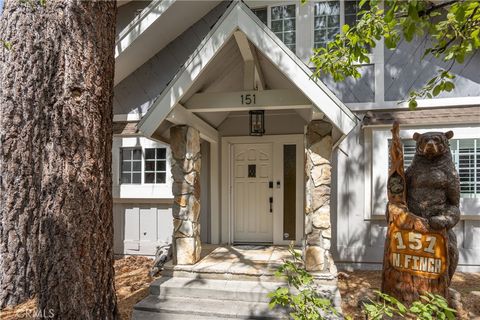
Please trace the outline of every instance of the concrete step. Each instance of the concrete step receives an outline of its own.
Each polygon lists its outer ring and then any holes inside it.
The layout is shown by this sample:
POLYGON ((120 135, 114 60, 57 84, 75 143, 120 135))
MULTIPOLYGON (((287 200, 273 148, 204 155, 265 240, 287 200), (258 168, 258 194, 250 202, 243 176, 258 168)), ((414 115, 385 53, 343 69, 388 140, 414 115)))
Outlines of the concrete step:
POLYGON ((188 278, 169 278, 163 277, 153 282, 150 287, 150 294, 159 298, 182 297, 186 297, 194 299, 200 299, 204 298, 209 299, 228 300, 250 302, 269 302, 268 293, 280 287, 286 286, 286 283, 280 282, 241 281, 235 280, 196 279, 188 278))
POLYGON ((162 320, 166 319, 170 320, 191 319, 280 319, 285 316, 284 312, 270 310, 267 303, 261 302, 255 303, 251 302, 213 299, 195 299, 188 297, 176 297, 162 298, 150 295, 140 302, 136 304, 132 315, 132 319, 137 320, 162 320))
MULTIPOLYGON (((210 319, 277 319, 284 318, 286 312, 282 310, 270 310, 268 306, 269 299, 266 295, 281 286, 286 286, 285 282, 253 281, 242 281, 236 280, 163 277, 151 283, 149 296, 134 306, 133 319, 144 320, 159 320, 168 319, 174 320, 193 319, 197 320, 210 319)), ((334 306, 339 308, 341 303, 338 288, 332 285, 321 285, 317 288, 323 296, 331 298, 334 306)))

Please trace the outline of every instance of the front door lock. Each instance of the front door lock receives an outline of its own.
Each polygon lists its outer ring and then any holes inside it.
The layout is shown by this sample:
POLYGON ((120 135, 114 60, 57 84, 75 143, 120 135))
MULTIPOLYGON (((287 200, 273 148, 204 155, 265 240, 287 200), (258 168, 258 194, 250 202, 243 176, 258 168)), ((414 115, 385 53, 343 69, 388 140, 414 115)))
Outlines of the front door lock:
POLYGON ((273 211, 273 197, 269 197, 270 211, 271 214, 273 211))

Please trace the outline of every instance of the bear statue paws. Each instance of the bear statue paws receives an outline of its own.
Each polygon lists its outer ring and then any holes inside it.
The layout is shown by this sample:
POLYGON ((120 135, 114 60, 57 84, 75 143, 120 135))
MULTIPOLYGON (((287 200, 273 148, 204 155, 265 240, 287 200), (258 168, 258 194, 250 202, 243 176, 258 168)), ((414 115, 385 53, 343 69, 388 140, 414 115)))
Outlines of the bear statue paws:
POLYGON ((446 228, 448 224, 448 219, 444 216, 434 216, 428 219, 431 228, 438 230, 446 228))

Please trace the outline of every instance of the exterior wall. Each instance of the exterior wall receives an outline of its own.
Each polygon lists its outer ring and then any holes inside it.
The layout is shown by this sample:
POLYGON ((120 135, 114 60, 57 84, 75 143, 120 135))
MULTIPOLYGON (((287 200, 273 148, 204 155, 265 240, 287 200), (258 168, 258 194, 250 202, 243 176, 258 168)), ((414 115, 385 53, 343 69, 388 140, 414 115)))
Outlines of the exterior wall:
MULTIPOLYGON (((306 121, 294 111, 287 114, 271 112, 267 111, 265 114, 265 135, 292 134, 303 134, 306 121)), ((231 116, 224 120, 218 129, 222 137, 223 136, 249 136, 249 116, 247 112, 245 115, 231 116)))
MULTIPOLYGON (((114 136, 112 148, 112 187, 114 202, 114 254, 119 255, 127 254, 138 255, 155 255, 156 247, 171 243, 173 230, 172 213, 172 181, 170 171, 170 160, 171 154, 170 147, 166 144, 138 136, 114 136), (120 153, 122 147, 141 147, 143 151, 146 148, 166 148, 167 152, 166 184, 120 184, 120 170, 121 162, 120 153)), ((142 158, 142 176, 144 161, 142 158)))
POLYGON ((154 255, 156 250, 156 246, 159 246, 171 243, 173 231, 173 224, 171 207, 170 203, 117 203, 114 203, 113 213, 114 215, 114 255, 154 255))
POLYGON ((117 13, 116 34, 117 35, 131 22, 136 18, 138 12, 146 8, 151 2, 151 0, 145 1, 139 0, 135 0, 137 1, 132 1, 124 5, 118 7, 117 13))
MULTIPOLYGON (((173 199, 172 191, 171 187, 172 183, 170 172, 170 163, 171 153, 170 148, 167 144, 148 139, 140 136, 133 137, 114 137, 112 148, 112 191, 114 199, 173 199), (160 184, 120 184, 120 150, 125 147, 141 147, 143 151, 146 148, 166 148, 167 150, 166 173, 166 183, 160 184)), ((142 159, 142 173, 143 171, 144 162, 142 159)))
MULTIPOLYGON (((450 65, 436 59, 428 57, 421 61, 421 57, 428 46, 428 40, 416 38, 411 42, 401 41, 397 50, 391 50, 385 49, 384 53, 385 69, 384 77, 385 85, 385 101, 396 101, 406 99, 410 90, 421 88, 423 84, 436 75, 440 68, 447 69, 450 65)), ((480 64, 480 50, 471 56, 462 64, 455 63, 451 71, 457 77, 453 80, 456 89, 449 93, 445 92, 439 95, 438 98, 453 97, 480 96, 480 74, 478 71, 480 64)))
POLYGON ((196 23, 194 24, 182 34, 126 78, 119 83, 114 89, 114 115, 127 114, 140 116, 144 114, 172 79, 190 55, 197 47, 201 41, 225 10, 230 2, 222 2, 196 23))
MULTIPOLYGON (((341 267, 352 267, 380 269, 383 257, 383 250, 387 225, 384 215, 386 204, 386 173, 383 177, 377 173, 382 170, 386 172, 387 163, 379 164, 377 159, 382 158, 382 154, 388 155, 386 146, 386 142, 369 138, 368 130, 357 126, 338 147, 334 153, 333 193, 337 194, 331 209, 337 212, 332 213, 334 230, 333 241, 333 250, 335 262, 341 267)), ((480 256, 478 255, 480 235, 480 199, 473 199, 476 203, 471 205, 468 213, 463 210, 461 220, 454 229, 457 235, 460 256, 459 270, 474 271, 480 270, 480 256)), ((457 138, 464 137, 478 137, 479 125, 444 128, 438 128, 442 130, 453 129, 457 138)), ((420 126, 407 131, 418 130, 427 130, 420 126)))

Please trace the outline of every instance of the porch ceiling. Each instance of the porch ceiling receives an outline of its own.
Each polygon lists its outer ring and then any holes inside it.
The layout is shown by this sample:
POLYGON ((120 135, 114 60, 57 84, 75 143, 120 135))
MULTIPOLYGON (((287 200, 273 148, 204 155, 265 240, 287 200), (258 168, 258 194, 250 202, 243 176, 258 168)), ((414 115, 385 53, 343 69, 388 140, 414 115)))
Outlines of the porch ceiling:
MULTIPOLYGON (((184 95, 180 102, 188 110, 189 101, 195 94, 204 93, 244 92, 245 64, 234 36, 232 36, 199 77, 189 90, 184 95)), ((270 90, 281 89, 294 90, 310 104, 312 103, 306 96, 299 91, 293 83, 289 80, 260 52, 255 47, 249 40, 248 43, 258 59, 258 67, 263 76, 264 90, 270 90)), ((237 116, 246 112, 245 110, 242 111, 192 112, 205 121, 214 128, 218 128, 232 113, 237 116)), ((303 109, 294 109, 294 112, 298 112, 303 117, 306 113, 301 111, 303 109)), ((310 107, 305 109, 310 110, 310 107)))

